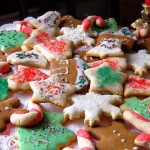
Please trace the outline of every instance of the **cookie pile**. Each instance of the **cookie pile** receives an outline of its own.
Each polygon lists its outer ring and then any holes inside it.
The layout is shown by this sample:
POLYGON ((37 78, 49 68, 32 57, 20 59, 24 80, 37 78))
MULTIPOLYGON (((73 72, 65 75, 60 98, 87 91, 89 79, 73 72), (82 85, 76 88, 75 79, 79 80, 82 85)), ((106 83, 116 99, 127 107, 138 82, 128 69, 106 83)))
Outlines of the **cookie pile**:
POLYGON ((150 112, 149 114, 150 106, 150 79, 148 79, 148 70, 150 67, 150 55, 147 50, 150 48, 147 42, 149 38, 147 34, 145 38, 137 36, 136 32, 126 27, 118 27, 116 20, 112 18, 105 20, 99 16, 90 16, 81 21, 69 16, 61 17, 60 13, 56 11, 50 11, 37 18, 28 17, 22 21, 18 21, 11 24, 3 25, 0 29, 0 125, 0 149, 5 150, 60 150, 58 149, 69 150, 83 149, 90 150, 141 150, 145 148, 150 149, 150 112), (76 134, 70 129, 62 125, 67 121, 73 124, 70 120, 80 119, 78 118, 84 118, 84 128, 81 129, 77 124, 76 134), (24 102, 14 96, 18 91, 26 94, 31 93, 31 98, 26 97, 26 101, 28 108, 24 106, 24 102), (62 113, 51 110, 45 111, 43 102, 62 109, 62 113), (134 50, 134 46, 139 47, 139 45, 143 45, 143 49, 134 50), (128 129, 129 123, 132 128, 128 129), (77 137, 77 144, 74 143, 77 137))

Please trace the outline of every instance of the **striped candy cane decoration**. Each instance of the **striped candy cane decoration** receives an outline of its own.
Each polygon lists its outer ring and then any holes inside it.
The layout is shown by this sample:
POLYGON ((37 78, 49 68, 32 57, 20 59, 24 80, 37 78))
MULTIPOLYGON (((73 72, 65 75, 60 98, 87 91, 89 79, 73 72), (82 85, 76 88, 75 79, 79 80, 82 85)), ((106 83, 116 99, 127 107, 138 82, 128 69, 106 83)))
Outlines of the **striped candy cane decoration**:
POLYGON ((104 18, 103 20, 101 16, 88 16, 88 17, 84 19, 81 26, 82 26, 82 30, 86 32, 87 31, 89 30, 93 23, 97 23, 95 24, 100 27, 104 27, 105 25, 106 24, 104 18))
POLYGON ((11 123, 17 126, 31 126, 36 124, 40 122, 43 118, 43 112, 39 105, 31 102, 30 100, 28 107, 29 105, 29 112, 27 113, 23 113, 18 111, 12 114, 10 118, 11 123))
MULTIPOLYGON (((78 149, 83 150, 95 150, 95 147, 92 141, 92 139, 88 132, 87 131, 83 129, 80 129, 78 130, 76 136, 77 134, 78 148, 78 149)), ((69 146, 69 147, 64 148, 63 150, 75 150, 75 149, 69 146)))

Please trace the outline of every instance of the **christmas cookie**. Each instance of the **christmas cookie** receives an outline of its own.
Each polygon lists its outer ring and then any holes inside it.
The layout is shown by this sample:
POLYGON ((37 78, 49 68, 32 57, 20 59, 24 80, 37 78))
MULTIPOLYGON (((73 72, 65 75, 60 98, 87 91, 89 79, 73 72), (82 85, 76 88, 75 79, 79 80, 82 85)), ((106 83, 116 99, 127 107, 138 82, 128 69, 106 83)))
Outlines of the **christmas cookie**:
POLYGON ((6 99, 8 96, 8 89, 9 91, 8 86, 8 82, 6 78, 0 78, 0 101, 6 99))
POLYGON ((44 55, 49 62, 51 62, 55 60, 65 59, 67 58, 71 58, 72 56, 72 51, 73 45, 71 41, 67 40, 51 40, 51 41, 39 44, 35 46, 34 45, 34 49, 38 51, 44 55))
POLYGON ((127 75, 126 74, 113 69, 112 67, 107 64, 109 63, 105 63, 100 66, 95 68, 91 68, 84 71, 86 75, 91 82, 90 83, 90 91, 97 92, 108 92, 113 94, 122 95, 123 95, 123 84, 125 81, 127 77, 127 75))
POLYGON ((29 82, 33 81, 42 80, 48 78, 48 75, 43 72, 42 71, 35 68, 22 66, 20 66, 22 65, 18 66, 18 70, 12 75, 8 78, 8 85, 11 90, 28 90, 30 89, 29 82))
POLYGON ((127 66, 126 59, 121 57, 108 57, 108 58, 101 60, 96 61, 89 63, 88 64, 90 68, 94 68, 98 67, 104 63, 108 63, 113 69, 120 71, 124 71, 125 70, 127 66))
POLYGON ((77 19, 72 16, 68 15, 64 16, 61 18, 61 21, 59 27, 76 27, 76 26, 81 24, 82 22, 82 21, 77 19))
POLYGON ((134 140, 138 134, 139 133, 134 133, 130 131, 127 130, 123 122, 119 122, 113 121, 111 126, 107 126, 93 127, 88 127, 86 128, 89 132, 92 135, 97 139, 95 145, 96 143, 96 148, 99 150, 132 150, 139 150, 139 147, 134 144, 134 140))
POLYGON ((76 89, 75 86, 67 83, 62 82, 55 78, 55 80, 53 77, 49 77, 49 78, 45 80, 39 81, 30 82, 30 86, 33 91, 32 102, 35 103, 44 103, 49 102, 57 105, 63 107, 66 105, 67 101, 69 98, 68 96, 75 93, 76 89))
POLYGON ((146 50, 140 50, 136 53, 132 54, 128 54, 127 57, 127 61, 130 67, 133 68, 134 72, 135 70, 135 74, 142 76, 146 73, 147 73, 147 69, 150 68, 150 63, 149 58, 150 60, 150 54, 147 54, 146 50))
POLYGON ((55 11, 48 11, 48 12, 41 16, 36 19, 29 20, 30 24, 31 24, 36 28, 40 29, 42 28, 46 28, 55 27, 59 25, 61 18, 61 16, 59 12, 55 11))
POLYGON ((15 65, 22 65, 41 68, 46 68, 47 65, 47 61, 43 55, 35 50, 33 50, 28 52, 24 51, 18 52, 12 54, 7 57, 7 62, 8 62, 15 65))
POLYGON ((35 44, 36 45, 42 43, 47 42, 53 39, 54 37, 55 32, 55 28, 51 28, 47 29, 37 29, 32 32, 30 37, 24 41, 23 45, 27 47, 28 47, 29 50, 33 48, 35 44))
POLYGON ((122 115, 121 110, 116 106, 113 105, 118 105, 122 103, 121 97, 117 95, 102 95, 94 93, 90 92, 92 93, 88 93, 85 95, 78 95, 72 96, 72 100, 74 104, 64 109, 64 114, 65 118, 70 118, 68 119, 72 120, 76 118, 79 118, 84 115, 85 115, 84 123, 90 126, 99 125, 100 123, 100 116, 103 114, 111 116, 114 119, 120 118, 122 115))
POLYGON ((18 128, 16 133, 18 144, 18 146, 19 150, 27 150, 27 148, 30 150, 59 150, 64 147, 68 145, 73 141, 75 140, 75 134, 70 130, 62 126, 62 124, 64 121, 63 115, 58 113, 53 113, 55 112, 50 113, 46 112, 48 113, 44 113, 44 120, 39 124, 33 127, 27 128, 20 127, 18 128))
POLYGON ((97 36, 97 33, 92 31, 84 32, 82 30, 81 25, 78 25, 76 28, 64 27, 59 31, 64 34, 62 35, 57 37, 56 39, 60 40, 64 40, 65 39, 73 41, 73 42, 76 48, 78 45, 85 44, 86 44, 90 46, 90 45, 94 45, 95 44, 95 40, 92 38, 90 37, 94 37, 97 36))
POLYGON ((88 56, 93 56, 102 58, 102 59, 109 56, 116 57, 114 56, 119 57, 124 55, 124 54, 121 48, 122 42, 120 40, 113 38, 103 38, 98 46, 95 47, 89 50, 86 54, 88 56))
POLYGON ((4 52, 5 53, 11 53, 15 51, 17 51, 21 49, 21 45, 23 45, 23 42, 26 40, 27 36, 25 33, 16 31, 0 31, 0 50, 4 52))
POLYGON ((88 85, 89 83, 89 82, 87 78, 84 73, 84 69, 85 70, 89 68, 87 64, 88 63, 86 63, 81 59, 77 57, 76 57, 72 59, 71 59, 56 61, 51 62, 50 67, 51 76, 60 75, 58 76, 62 79, 61 80, 65 82, 76 86, 77 90, 79 90, 88 85))
POLYGON ((123 103, 120 107, 122 111, 127 111, 125 110, 133 111, 137 113, 143 117, 150 120, 150 115, 148 107, 149 108, 150 101, 150 97, 147 98, 143 100, 141 100, 136 97, 130 97, 132 98, 125 99, 124 104, 123 103))
POLYGON ((10 116, 16 111, 27 112, 27 110, 17 108, 20 106, 20 101, 16 98, 11 98, 0 102, 0 131, 1 131, 5 130, 7 126, 6 127, 7 123, 11 122, 10 121, 10 116))
POLYGON ((150 96, 150 80, 142 78, 141 78, 138 76, 136 76, 130 75, 127 80, 126 84, 125 85, 124 95, 125 97, 134 96, 143 96, 141 95, 146 96, 150 96))

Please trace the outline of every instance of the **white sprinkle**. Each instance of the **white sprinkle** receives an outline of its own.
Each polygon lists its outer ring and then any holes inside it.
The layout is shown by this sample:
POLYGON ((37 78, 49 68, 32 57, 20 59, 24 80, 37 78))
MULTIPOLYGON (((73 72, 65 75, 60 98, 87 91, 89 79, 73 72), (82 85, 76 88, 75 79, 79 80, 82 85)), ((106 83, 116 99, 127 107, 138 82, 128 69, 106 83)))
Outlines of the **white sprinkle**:
POLYGON ((118 136, 121 136, 120 132, 119 134, 118 132, 118 136))
POLYGON ((121 143, 122 141, 124 144, 125 140, 126 139, 121 139, 121 143))
POLYGON ((118 130, 113 130, 113 133, 116 133, 117 131, 118 130))
POLYGON ((124 150, 129 150, 125 148, 124 150))
POLYGON ((133 147, 132 150, 139 150, 139 148, 137 147, 133 147))
POLYGON ((5 110, 9 110, 10 108, 9 107, 5 107, 5 110))

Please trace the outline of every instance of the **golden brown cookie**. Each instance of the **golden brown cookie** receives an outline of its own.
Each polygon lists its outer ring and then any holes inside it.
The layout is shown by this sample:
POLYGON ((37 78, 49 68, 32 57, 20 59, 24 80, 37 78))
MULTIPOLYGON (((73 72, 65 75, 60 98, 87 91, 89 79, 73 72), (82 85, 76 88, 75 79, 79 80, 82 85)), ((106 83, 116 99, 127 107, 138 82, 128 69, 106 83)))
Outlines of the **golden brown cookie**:
POLYGON ((135 133, 128 131, 125 127, 125 126, 123 122, 119 122, 113 121, 111 126, 107 126, 103 127, 102 126, 98 127, 87 127, 86 129, 97 139, 96 142, 96 146, 97 150, 139 150, 137 146, 134 144, 134 140, 138 134, 139 133, 135 133))

